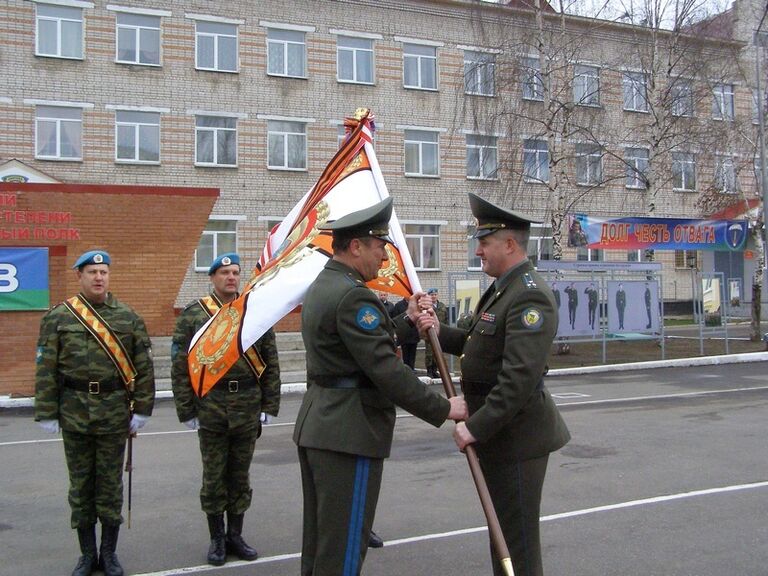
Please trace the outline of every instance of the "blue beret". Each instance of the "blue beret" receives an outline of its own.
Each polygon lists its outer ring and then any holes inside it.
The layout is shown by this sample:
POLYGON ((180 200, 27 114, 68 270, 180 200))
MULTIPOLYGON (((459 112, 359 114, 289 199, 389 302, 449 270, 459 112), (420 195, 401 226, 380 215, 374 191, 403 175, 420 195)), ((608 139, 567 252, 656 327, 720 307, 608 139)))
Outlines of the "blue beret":
POLYGON ((438 293, 438 289, 434 287, 432 287, 427 290, 427 294, 431 294, 438 293))
POLYGON ((236 265, 240 266, 240 258, 238 254, 234 253, 227 253, 219 256, 213 261, 208 271, 209 276, 215 273, 216 270, 223 266, 236 265))
POLYGON ((111 261, 109 254, 105 251, 101 250, 93 250, 84 253, 78 258, 73 266, 73 269, 78 269, 84 266, 94 264, 103 264, 110 265, 111 261))

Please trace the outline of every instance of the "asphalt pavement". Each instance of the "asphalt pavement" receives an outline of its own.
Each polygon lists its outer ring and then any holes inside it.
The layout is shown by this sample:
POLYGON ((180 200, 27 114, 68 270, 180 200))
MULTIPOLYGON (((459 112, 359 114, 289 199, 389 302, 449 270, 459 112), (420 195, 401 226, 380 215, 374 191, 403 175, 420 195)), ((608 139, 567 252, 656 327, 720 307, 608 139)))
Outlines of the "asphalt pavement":
MULTIPOLYGON (((764 362, 550 376, 546 380, 571 430, 574 440, 551 458, 543 501, 542 534, 545 569, 547 576, 759 576, 768 574, 768 479, 766 431, 768 380, 764 362)), ((299 467, 291 433, 301 394, 286 394, 279 418, 266 428, 255 452, 252 468, 253 504, 245 519, 245 538, 259 549, 262 558, 252 563, 230 562, 220 569, 205 565, 208 537, 205 518, 199 509, 200 458, 196 436, 178 424, 171 400, 160 400, 147 428, 135 441, 132 527, 121 531, 118 554, 128 574, 151 576, 185 574, 276 576, 298 575, 301 534, 301 497, 299 467)), ((369 576, 490 575, 487 537, 483 517, 464 457, 453 446, 450 423, 438 430, 402 412, 396 428, 392 456, 386 463, 375 528, 385 541, 385 548, 369 551, 363 573, 369 576)), ((67 477, 60 437, 49 437, 36 426, 28 409, 0 409, 0 558, 0 575, 27 576, 70 574, 78 555, 76 535, 70 528, 66 497, 67 477)))

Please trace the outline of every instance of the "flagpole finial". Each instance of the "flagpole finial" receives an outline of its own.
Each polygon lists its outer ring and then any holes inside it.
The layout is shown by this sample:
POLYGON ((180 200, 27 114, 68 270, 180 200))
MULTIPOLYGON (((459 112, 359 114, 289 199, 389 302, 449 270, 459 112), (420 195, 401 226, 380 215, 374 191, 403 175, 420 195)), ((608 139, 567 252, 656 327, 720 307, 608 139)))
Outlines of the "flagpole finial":
POLYGON ((355 110, 355 112, 354 116, 356 120, 360 121, 370 113, 369 109, 364 107, 360 107, 355 110))

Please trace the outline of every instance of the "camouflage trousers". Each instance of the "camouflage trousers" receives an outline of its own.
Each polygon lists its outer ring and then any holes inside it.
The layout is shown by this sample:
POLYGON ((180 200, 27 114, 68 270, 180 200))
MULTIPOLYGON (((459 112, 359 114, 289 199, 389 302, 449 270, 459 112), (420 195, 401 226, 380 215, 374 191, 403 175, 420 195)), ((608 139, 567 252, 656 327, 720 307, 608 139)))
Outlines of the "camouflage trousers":
POLYGON ((84 527, 95 524, 98 518, 104 524, 117 525, 123 522, 121 514, 123 502, 123 461, 127 436, 123 433, 115 434, 92 435, 63 430, 63 441, 70 482, 69 491, 69 502, 71 509, 71 528, 84 527))
POLYGON ((251 428, 244 431, 214 432, 201 428, 198 432, 203 468, 202 488, 200 492, 201 508, 207 514, 218 514, 226 511, 233 514, 242 514, 250 507, 252 492, 250 485, 249 472, 257 435, 257 429, 251 428))
POLYGON ((435 354, 430 343, 425 341, 425 368, 428 370, 432 369, 437 370, 437 361, 435 357, 435 354))

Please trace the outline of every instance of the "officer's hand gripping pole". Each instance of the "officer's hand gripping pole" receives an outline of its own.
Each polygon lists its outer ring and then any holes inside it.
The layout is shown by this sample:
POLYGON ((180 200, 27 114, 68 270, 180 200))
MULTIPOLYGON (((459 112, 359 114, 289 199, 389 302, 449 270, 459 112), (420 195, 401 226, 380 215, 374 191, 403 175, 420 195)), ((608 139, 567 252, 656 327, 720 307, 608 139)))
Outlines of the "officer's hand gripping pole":
MULTIPOLYGON (((468 444, 464 450, 488 525, 488 529, 495 552, 500 561, 507 576, 514 576, 514 572, 510 554, 499 523, 477 455, 473 444, 468 444)), ((457 396, 456 391, 438 339, 437 333, 434 327, 430 327, 427 332, 427 338, 432 348, 447 398, 457 396)))
MULTIPOLYGON (((131 529, 132 488, 133 457, 132 452, 133 444, 133 440, 136 434, 129 431, 127 442, 126 459, 124 471, 128 473, 128 493, 127 516, 127 528, 131 529)), ((129 399, 129 424, 134 412, 134 400, 133 396, 134 390, 134 380, 131 380, 128 385, 129 399)))

